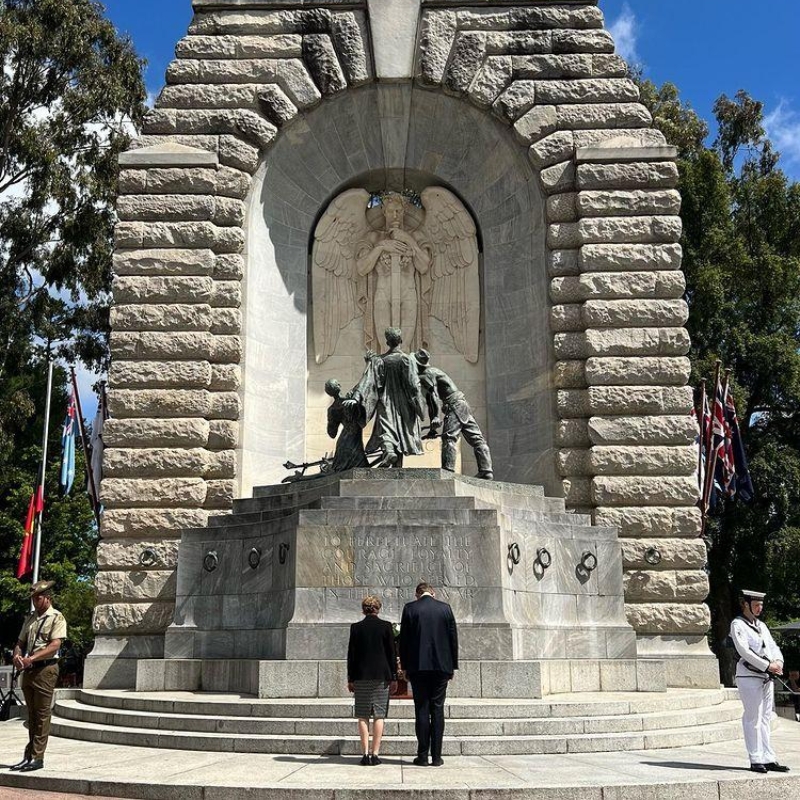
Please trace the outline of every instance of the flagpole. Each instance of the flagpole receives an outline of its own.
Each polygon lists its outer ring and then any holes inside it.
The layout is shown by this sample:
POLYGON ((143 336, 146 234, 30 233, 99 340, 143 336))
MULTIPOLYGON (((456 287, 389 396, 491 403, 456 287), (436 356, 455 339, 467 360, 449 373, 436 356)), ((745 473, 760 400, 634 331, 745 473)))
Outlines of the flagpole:
POLYGON ((73 392, 76 404, 79 430, 80 432, 85 462, 85 467, 90 489, 89 493, 91 499, 93 512, 99 531, 100 527, 99 501, 98 494, 88 450, 88 444, 85 429, 80 398, 74 366, 71 366, 70 369, 73 392))
POLYGON ((700 445, 698 455, 698 465, 697 469, 699 478, 698 481, 698 487, 702 495, 705 482, 705 475, 703 471, 703 459, 705 444, 704 417, 704 413, 706 402, 706 380, 704 377, 701 381, 701 392, 699 414, 695 411, 699 423, 700 433, 700 445))
MULTIPOLYGON (((48 351, 48 372, 44 424, 40 478, 40 483, 37 489, 37 494, 41 492, 40 498, 44 499, 44 489, 46 473, 47 458, 52 385, 54 365, 48 351)), ((36 583, 39 578, 43 512, 43 507, 38 510, 36 526, 32 583, 36 583)))
MULTIPOLYGON (((707 516, 710 500, 711 487, 713 486, 713 478, 716 458, 712 452, 714 412, 712 404, 711 409, 711 416, 706 446, 706 473, 704 483, 702 499, 702 511, 704 519, 707 516)), ((714 388, 712 403, 715 403, 719 388, 721 361, 717 360, 715 365, 714 388)))

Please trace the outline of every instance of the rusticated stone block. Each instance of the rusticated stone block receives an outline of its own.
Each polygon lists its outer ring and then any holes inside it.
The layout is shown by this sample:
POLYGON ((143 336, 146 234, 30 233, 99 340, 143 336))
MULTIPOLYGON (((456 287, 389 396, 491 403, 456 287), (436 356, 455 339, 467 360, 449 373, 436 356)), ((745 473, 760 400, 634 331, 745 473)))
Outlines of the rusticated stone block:
POLYGON ((109 406, 112 417, 122 418, 135 417, 176 418, 202 417, 207 419, 218 418, 237 418, 240 402, 237 393, 212 393, 206 390, 164 390, 154 389, 136 390, 110 389, 109 394, 109 406))
POLYGON ((227 420, 212 420, 210 424, 208 444, 209 448, 215 450, 222 450, 235 448, 238 444, 240 427, 238 422, 227 420))
POLYGON ((648 570, 658 569, 675 570, 699 570, 705 565, 707 558, 707 550, 704 541, 698 538, 685 539, 627 539, 621 538, 620 542, 625 569, 648 570), (647 552, 652 549, 657 549, 661 560, 657 565, 652 565, 647 562, 646 557, 647 552))
POLYGON ((229 281, 217 280, 214 284, 211 303, 215 308, 228 307, 237 308, 241 306, 242 298, 242 290, 240 281, 229 281))
POLYGON ((214 218, 215 198, 210 196, 202 195, 160 195, 129 195, 121 196, 117 202, 117 209, 120 219, 130 221, 209 221, 214 218))
POLYGON ((592 480, 592 497, 595 505, 627 506, 631 505, 678 506, 687 506, 694 505, 700 496, 695 476, 677 477, 648 477, 638 476, 634 477, 598 476, 592 480))
POLYGON ((167 507, 202 507, 206 501, 207 486, 206 481, 200 478, 131 479, 104 478, 101 484, 101 500, 107 508, 160 506, 167 507))
POLYGON ((98 602, 125 602, 173 600, 175 596, 176 582, 176 573, 172 570, 143 570, 139 571, 101 571, 97 573, 95 580, 95 588, 98 602))
POLYGON ((627 150, 661 148, 666 145, 665 137, 660 131, 654 128, 642 127, 615 127, 610 130, 607 126, 595 129, 578 129, 574 131, 576 151, 576 160, 580 161, 584 159, 586 148, 602 152, 618 152, 627 150))
POLYGON ((635 300, 590 300, 582 305, 582 317, 586 327, 598 328, 653 327, 679 327, 685 324, 688 319, 688 306, 684 299, 653 300, 637 299, 635 300))
POLYGON ((645 447, 637 445, 631 446, 596 446, 591 449, 591 462, 593 474, 604 475, 685 475, 690 474, 697 469, 697 449, 693 446, 663 446, 645 447))
POLYGON ((587 358, 593 356, 618 356, 637 355, 646 356, 665 355, 682 355, 688 352, 690 344, 688 334, 683 328, 617 328, 615 329, 596 329, 583 332, 557 333, 554 339, 554 349, 557 358, 564 359, 587 358))
POLYGON ((559 332, 576 331, 582 331, 585 327, 582 315, 582 308, 581 304, 571 304, 569 305, 558 305, 551 308, 550 318, 551 322, 551 330, 559 332))
POLYGON ((668 272, 586 273, 579 276, 569 276, 554 278, 551 282, 551 297, 555 303, 571 303, 594 299, 628 299, 632 298, 653 299, 679 299, 685 290, 685 278, 681 270, 668 272))
POLYGON ((633 101, 639 101, 639 90, 635 83, 627 78, 593 78, 589 79, 554 80, 538 81, 534 84, 538 103, 556 105, 576 103, 609 103, 633 101))
POLYGON ((548 194, 554 194, 573 190, 575 181, 575 165, 574 161, 570 160, 542 170, 539 175, 543 190, 548 194))
POLYGON ((174 604, 167 602, 143 603, 123 603, 101 604, 95 607, 93 618, 93 629, 98 634, 122 634, 134 631, 137 635, 161 633, 171 624, 174 611, 174 604))
MULTIPOLYGON (((212 366, 207 362, 192 361, 184 362, 134 362, 120 361, 111 363, 109 375, 109 383, 116 388, 175 388, 179 389, 210 388, 212 380, 212 366)), ((225 385, 213 388, 226 389, 225 385)))
POLYGON ((614 43, 610 34, 604 30, 583 31, 579 30, 553 30, 552 43, 553 53, 614 53, 614 43))
POLYGON ((115 246, 122 248, 142 249, 147 248, 209 248, 217 252, 242 252, 244 245, 244 234, 240 229, 219 227, 210 222, 146 222, 120 222, 115 229, 115 246))
MULTIPOLYGON (((205 526, 208 518, 208 512, 198 508, 152 508, 108 509, 104 511, 101 524, 105 544, 110 545, 111 538, 135 538, 164 537, 168 539, 175 536, 183 528, 196 528, 205 526)), ((121 566, 123 562, 113 561, 110 558, 100 566, 113 565, 121 566)), ((176 560, 170 561, 165 554, 163 562, 165 566, 175 566, 176 560)), ((164 548, 172 548, 172 543, 164 542, 164 548)), ((121 543, 120 547, 128 547, 128 543, 121 543)))
MULTIPOLYGON (((639 103, 597 103, 595 104, 580 104, 558 105, 556 115, 557 127, 561 129, 579 130, 593 129, 644 128, 652 124, 652 117, 646 107, 639 103)), ((590 188, 583 185, 579 183, 580 188, 590 188)), ((622 186, 613 188, 626 188, 622 186)))
POLYGON ((215 335, 211 336, 210 347, 210 360, 214 363, 218 363, 241 364, 243 357, 243 343, 241 337, 237 336, 219 336, 215 335))
POLYGON ((678 190, 665 190, 651 191, 635 190, 633 191, 590 191, 580 192, 577 196, 577 206, 582 217, 658 215, 679 215, 681 200, 678 190))
POLYGON ((658 188, 672 189, 677 186, 679 177, 675 162, 665 162, 642 162, 607 164, 580 164, 577 170, 577 185, 582 190, 604 189, 619 190, 658 188))
POLYGON ((165 303, 194 304, 208 304, 215 284, 211 278, 206 276, 176 276, 164 277, 142 276, 115 277, 113 288, 115 302, 120 304, 133 303, 145 303, 158 304, 165 303))
POLYGON ((443 83, 445 71, 457 30, 458 25, 455 11, 445 10, 427 11, 423 12, 420 30, 419 57, 419 76, 423 84, 429 86, 435 86, 443 83))
POLYGON ((215 224, 221 227, 240 227, 244 224, 245 216, 245 204, 240 200, 232 198, 224 198, 220 197, 215 199, 215 205, 212 220, 215 224))
POLYGON ((581 508, 590 506, 591 502, 591 483, 589 478, 577 476, 571 476, 563 479, 562 484, 563 492, 566 505, 570 508, 581 508))
POLYGON ((212 451, 201 448, 193 448, 121 449, 108 449, 104 455, 103 469, 105 477, 135 477, 139 478, 176 477, 233 478, 235 475, 236 461, 234 450, 212 451))
POLYGON ((231 307, 227 308, 215 308, 211 310, 211 332, 218 335, 233 335, 241 333, 242 329, 242 317, 241 310, 237 307, 231 307))
POLYGON ((220 392, 236 391, 240 388, 242 379, 240 366, 231 364, 215 364, 211 366, 210 388, 215 391, 220 392))
POLYGON ((650 604, 640 603, 626 604, 626 613, 629 624, 640 634, 705 634, 710 626, 710 613, 707 606, 698 604, 654 603, 650 604))
POLYGON ((471 101, 480 107, 487 107, 493 104, 499 96, 512 80, 512 65, 510 56, 494 56, 486 59, 474 78, 468 89, 468 96, 471 101))
POLYGON ((558 451, 557 458, 558 469, 561 476, 592 476, 593 474, 589 456, 589 451, 580 447, 579 449, 562 449, 558 451))
POLYGON ((700 603, 708 596, 709 590, 708 577, 701 571, 678 572, 668 571, 637 571, 624 574, 624 584, 625 598, 627 602, 672 601, 687 603, 700 603))
POLYGON ((496 31, 500 30, 549 29, 602 29, 603 17, 599 10, 594 6, 543 5, 528 7, 514 7, 502 10, 490 9, 466 9, 457 11, 457 19, 460 26, 467 29, 496 31))
POLYGON ((594 514, 595 524, 605 527, 617 527, 621 537, 635 537, 639 538, 652 537, 676 537, 695 538, 700 536, 701 528, 701 517, 699 509, 695 507, 678 508, 660 507, 628 507, 612 508, 605 507, 595 509, 594 514))
POLYGON ((553 106, 536 105, 516 121, 514 125, 514 131, 518 140, 525 144, 530 144, 540 139, 555 130, 557 126, 557 109, 553 106))
POLYGON ((117 276, 168 276, 172 275, 183 276, 202 276, 211 275, 215 268, 215 254, 210 250, 197 249, 187 250, 156 249, 152 250, 116 251, 113 256, 113 270, 117 276))
POLYGON ((512 65, 515 77, 535 80, 577 78, 607 77, 617 77, 627 74, 627 69, 617 75, 606 75, 606 65, 594 60, 599 57, 591 54, 530 54, 512 56, 512 65))
MULTIPOLYGON (((556 131, 540 139, 529 148, 529 158, 531 162, 538 170, 552 165, 570 158, 574 152, 574 139, 571 131, 556 131)), ((581 243, 577 241, 573 246, 550 242, 552 247, 577 246, 581 243)))
POLYGON ((505 122, 512 123, 532 108, 535 103, 534 81, 526 80, 514 80, 497 98, 492 105, 492 110, 495 115, 505 122))
POLYGON ((581 360, 576 360, 572 361, 556 361, 554 368, 554 386, 558 388, 582 388, 586 386, 585 371, 585 361, 581 360))
POLYGON ((598 217, 583 219, 578 223, 582 243, 673 243, 679 241, 682 230, 682 223, 679 216, 632 216, 630 217, 598 217))
POLYGON ((557 392, 557 405, 559 417, 563 419, 576 418, 587 418, 591 416, 589 404, 589 399, 587 390, 583 389, 559 389, 557 392))
POLYGON ((550 223, 576 222, 578 216, 576 203, 577 197, 577 193, 566 193, 552 196, 547 199, 547 218, 550 223))
POLYGON ((586 361, 585 369, 586 381, 589 385, 604 386, 646 386, 650 385, 683 386, 688 382, 691 367, 688 357, 638 357, 622 358, 618 357, 604 358, 593 357, 586 361))
POLYGON ((592 417, 589 421, 589 434, 593 445, 628 445, 635 446, 658 445, 688 445, 693 443, 697 432, 695 422, 690 415, 666 416, 592 417))
MULTIPOLYGON (((487 54, 487 39, 489 34, 474 32, 460 32, 456 34, 451 54, 444 77, 443 86, 451 92, 459 94, 466 93, 487 54)), ((495 48, 494 52, 503 52, 500 48, 495 48)))
MULTIPOLYGON (((570 276, 578 275, 580 271, 578 260, 579 250, 551 250, 548 254, 548 273, 551 277, 570 276)), ((570 195, 554 195, 551 197, 571 196, 570 195)))
POLYGON ((637 271, 667 271, 680 269, 682 258, 682 247, 678 244, 587 244, 581 247, 580 256, 581 269, 588 272, 637 271))
POLYGON ((642 387, 622 386, 593 386, 588 389, 588 406, 591 413, 587 416, 608 416, 637 414, 670 415, 689 414, 693 404, 693 389, 688 386, 646 386, 642 387))
POLYGON ((235 481, 231 480, 209 480, 207 493, 205 507, 211 509, 231 509, 235 495, 235 481))
POLYGON ((110 313, 111 326, 113 331, 207 331, 211 326, 211 306, 200 304, 137 305, 120 305, 112 306, 110 313))
POLYGON ((203 359, 213 360, 212 341, 217 338, 210 333, 188 332, 124 332, 113 331, 111 337, 111 350, 112 358, 121 359, 156 359, 160 360, 203 359))
POLYGON ((142 418, 126 419, 112 419, 106 421, 103 433, 104 441, 107 448, 121 447, 126 448, 179 447, 202 447, 207 444, 210 430, 209 422, 203 419, 184 418, 180 419, 146 419, 142 418))
POLYGON ((558 445, 563 448, 589 447, 591 443, 588 431, 588 420, 582 419, 567 419, 559 421, 556 434, 556 440, 558 445))
POLYGON ((220 36, 188 36, 179 41, 176 47, 176 58, 234 59, 239 58, 296 58, 301 56, 301 36, 294 34, 281 34, 268 36, 234 36, 230 35, 220 36))
POLYGON ((259 148, 247 143, 237 136, 226 134, 219 137, 219 153, 220 163, 252 175, 257 169, 261 160, 259 148))
MULTIPOLYGON (((102 570, 139 570, 143 568, 142 560, 150 562, 146 550, 152 551, 152 565, 148 568, 159 570, 174 570, 177 566, 178 555, 180 540, 176 538, 172 539, 161 539, 127 540, 121 541, 105 538, 98 544, 97 553, 97 565, 102 570)), ((123 511, 106 512, 112 514, 141 514, 141 511, 123 511)))
POLYGON ((221 254, 216 257, 214 265, 213 277, 218 280, 235 280, 240 281, 244 275, 244 257, 240 254, 221 254))

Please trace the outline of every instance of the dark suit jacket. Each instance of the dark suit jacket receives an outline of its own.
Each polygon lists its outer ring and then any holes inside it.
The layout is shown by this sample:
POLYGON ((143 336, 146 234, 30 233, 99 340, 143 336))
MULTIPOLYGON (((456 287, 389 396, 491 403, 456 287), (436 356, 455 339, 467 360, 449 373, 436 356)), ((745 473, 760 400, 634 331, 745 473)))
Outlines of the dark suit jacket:
POLYGON ((400 631, 400 655, 401 665, 404 671, 411 674, 422 671, 435 671, 451 675, 458 667, 458 642, 456 622, 450 606, 429 596, 424 596, 417 600, 406 604, 403 610, 400 631))
POLYGON ((365 615, 364 619, 351 625, 348 649, 348 682, 360 680, 396 680, 396 656, 393 627, 390 622, 373 615, 365 615))

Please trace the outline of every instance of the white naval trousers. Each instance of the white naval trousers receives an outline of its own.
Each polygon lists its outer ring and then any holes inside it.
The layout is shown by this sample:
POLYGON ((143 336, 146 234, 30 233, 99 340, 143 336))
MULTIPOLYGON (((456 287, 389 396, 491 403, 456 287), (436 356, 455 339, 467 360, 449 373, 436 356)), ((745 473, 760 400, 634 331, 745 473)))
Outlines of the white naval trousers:
POLYGON ((742 721, 745 743, 751 764, 762 764, 771 763, 777 760, 770 743, 771 723, 774 707, 774 682, 757 676, 741 676, 736 679, 739 695, 744 707, 742 721))

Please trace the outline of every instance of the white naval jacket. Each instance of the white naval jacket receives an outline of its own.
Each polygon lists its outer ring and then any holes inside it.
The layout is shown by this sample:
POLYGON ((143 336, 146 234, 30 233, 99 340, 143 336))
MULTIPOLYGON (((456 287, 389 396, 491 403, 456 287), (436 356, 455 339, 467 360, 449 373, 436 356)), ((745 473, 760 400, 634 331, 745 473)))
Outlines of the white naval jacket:
POLYGON ((742 616, 738 616, 731 623, 730 634, 740 658, 737 664, 736 678, 757 676, 758 672, 766 673, 768 667, 771 662, 777 661, 783 664, 784 657, 765 624, 757 619, 752 623, 742 616), (757 672, 748 669, 745 663, 749 664, 756 668, 757 672))

